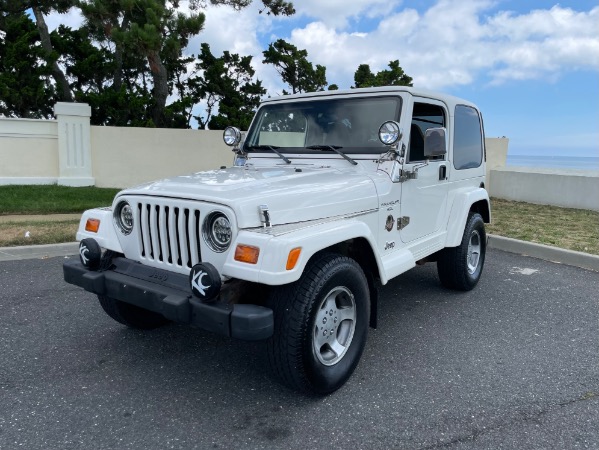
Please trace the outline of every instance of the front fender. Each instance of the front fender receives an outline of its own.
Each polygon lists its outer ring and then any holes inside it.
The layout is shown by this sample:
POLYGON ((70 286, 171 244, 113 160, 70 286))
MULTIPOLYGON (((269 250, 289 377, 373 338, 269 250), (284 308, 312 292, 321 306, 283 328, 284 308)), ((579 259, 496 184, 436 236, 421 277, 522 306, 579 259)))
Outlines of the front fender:
POLYGON ((474 190, 468 189, 459 190, 455 192, 448 221, 447 230, 447 235, 445 247, 455 247, 460 245, 468 216, 472 206, 476 203, 482 201, 486 203, 490 218, 490 202, 488 192, 483 188, 478 188, 474 190))
POLYGON ((76 240, 80 241, 85 238, 94 238, 102 248, 114 251, 120 253, 124 253, 117 236, 113 220, 112 208, 96 208, 95 209, 87 210, 83 213, 76 236, 76 240), (100 221, 100 226, 97 233, 86 231, 85 227, 88 219, 95 219, 100 221))
MULTIPOLYGON (((351 239, 366 238, 372 248, 376 248, 375 241, 370 228, 365 222, 355 219, 345 219, 339 221, 324 223, 304 228, 278 235, 269 234, 268 229, 260 230, 241 230, 223 268, 223 275, 230 277, 256 282, 268 285, 284 285, 298 280, 303 272, 309 259, 316 253, 321 250, 351 239), (235 249, 238 244, 252 245, 260 248, 260 255, 256 264, 243 263, 234 260, 235 249), (301 253, 297 263, 293 269, 285 270, 290 250, 301 246, 301 253)), ((379 267, 381 262, 377 260, 379 267)))

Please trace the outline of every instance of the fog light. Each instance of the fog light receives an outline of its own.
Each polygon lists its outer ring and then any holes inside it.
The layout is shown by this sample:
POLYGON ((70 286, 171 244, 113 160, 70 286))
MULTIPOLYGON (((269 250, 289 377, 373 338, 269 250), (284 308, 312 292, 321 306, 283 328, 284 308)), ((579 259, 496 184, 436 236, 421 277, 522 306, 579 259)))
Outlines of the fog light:
POLYGON ((402 135, 400 128, 398 123, 394 121, 387 121, 382 124, 379 130, 379 140, 385 145, 393 145, 401 139, 402 135))
POLYGON ((193 266, 190 272, 189 279, 192 292, 196 297, 206 301, 214 299, 217 297, 221 289, 222 284, 219 272, 211 263, 203 262, 193 266))
POLYGON ((79 254, 80 260, 83 266, 90 270, 97 270, 100 265, 102 256, 102 252, 100 246, 94 239, 90 238, 86 238, 81 241, 79 247, 79 254))
POLYGON ((224 129, 223 135, 223 140, 227 146, 235 146, 239 144, 241 140, 241 131, 235 127, 229 126, 224 129))

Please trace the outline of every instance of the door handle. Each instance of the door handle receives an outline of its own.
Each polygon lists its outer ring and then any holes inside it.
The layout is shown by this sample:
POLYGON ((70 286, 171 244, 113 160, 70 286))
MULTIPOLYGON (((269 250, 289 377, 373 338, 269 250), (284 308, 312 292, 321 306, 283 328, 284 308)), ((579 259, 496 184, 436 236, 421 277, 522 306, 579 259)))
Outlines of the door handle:
POLYGON ((445 165, 441 165, 439 168, 439 180, 445 180, 447 179, 446 174, 446 167, 445 165))

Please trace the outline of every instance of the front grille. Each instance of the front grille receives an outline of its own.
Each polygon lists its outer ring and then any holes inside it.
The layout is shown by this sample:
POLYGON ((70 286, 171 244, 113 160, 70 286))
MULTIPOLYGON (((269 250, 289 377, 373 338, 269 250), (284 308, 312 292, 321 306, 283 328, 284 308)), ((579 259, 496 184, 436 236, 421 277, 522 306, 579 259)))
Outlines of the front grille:
POLYGON ((141 258, 157 263, 172 265, 179 268, 189 268, 201 261, 200 240, 201 227, 200 222, 200 213, 199 209, 179 207, 169 205, 138 202, 136 209, 137 221, 140 225, 138 233, 140 253, 141 258))

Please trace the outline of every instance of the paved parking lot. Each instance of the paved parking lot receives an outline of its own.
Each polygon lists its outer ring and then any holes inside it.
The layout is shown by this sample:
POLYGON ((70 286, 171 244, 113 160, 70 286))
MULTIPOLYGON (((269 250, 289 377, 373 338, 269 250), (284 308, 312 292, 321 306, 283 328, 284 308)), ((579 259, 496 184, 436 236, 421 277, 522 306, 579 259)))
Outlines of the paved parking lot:
POLYGON ((92 295, 62 281, 62 258, 0 262, 0 445, 1 449, 218 448, 474 448, 478 449, 567 448, 599 448, 599 273, 497 251, 490 249, 482 281, 474 291, 464 294, 444 290, 438 283, 434 265, 420 266, 381 289, 379 329, 371 330, 363 359, 349 383, 334 395, 322 398, 301 396, 277 384, 267 375, 261 344, 240 342, 174 324, 149 333, 130 330, 107 318, 92 295))

